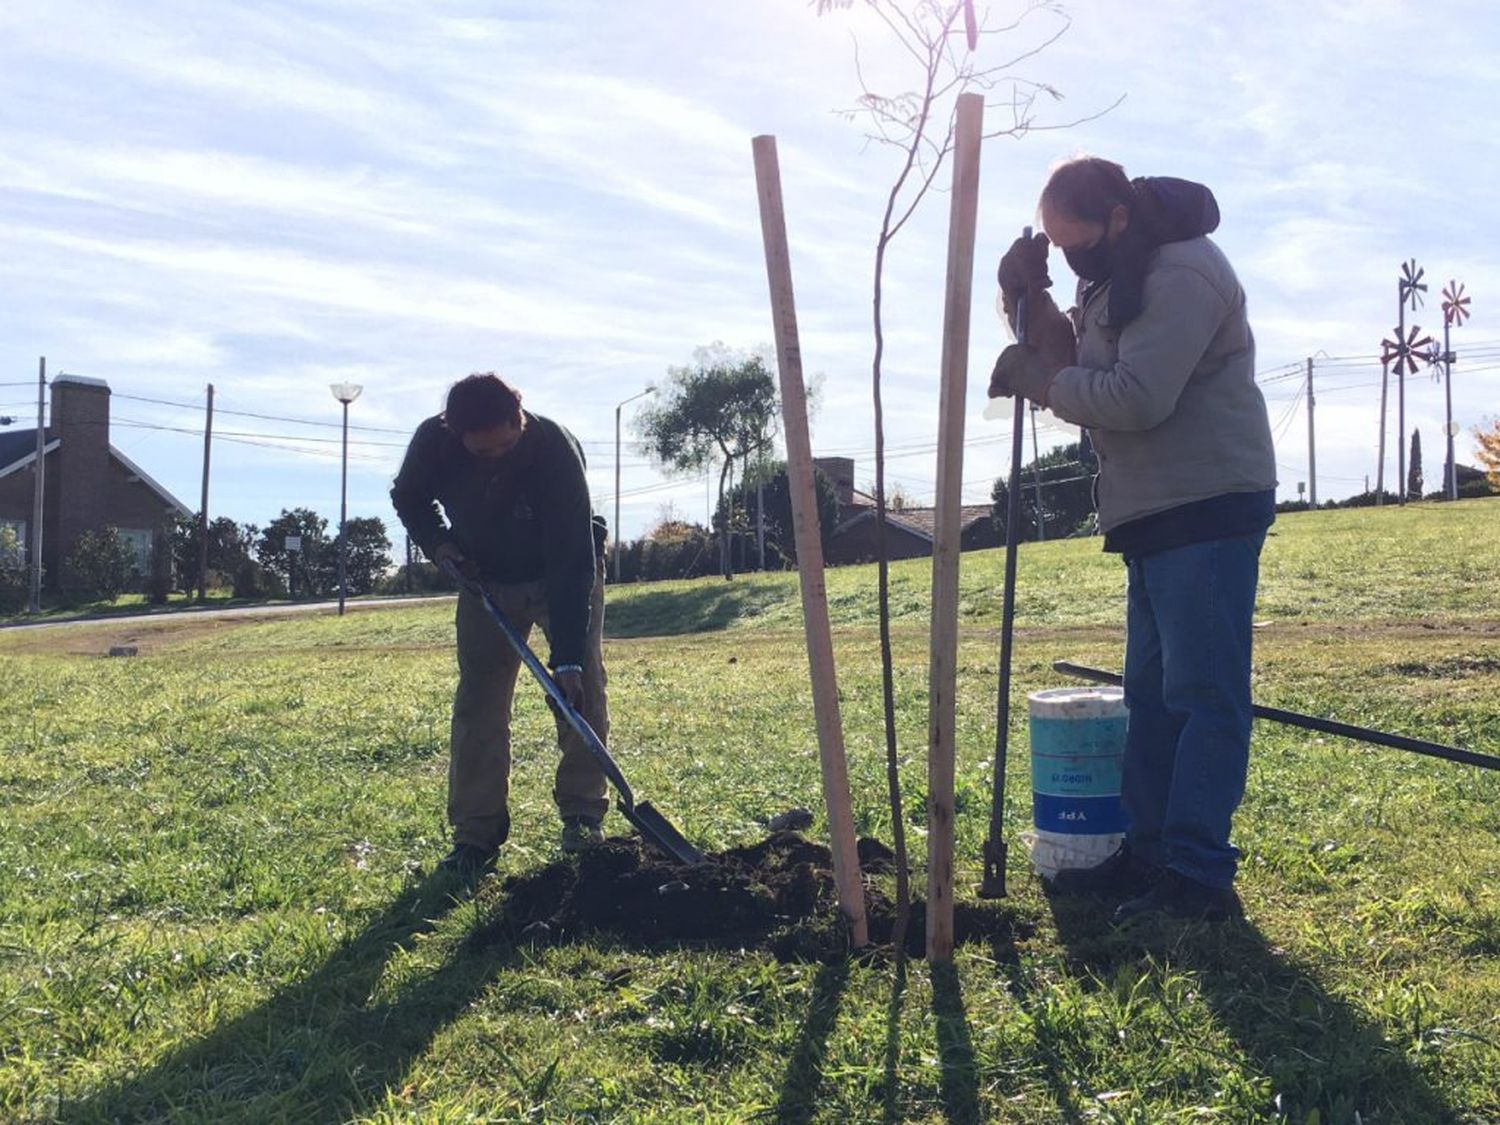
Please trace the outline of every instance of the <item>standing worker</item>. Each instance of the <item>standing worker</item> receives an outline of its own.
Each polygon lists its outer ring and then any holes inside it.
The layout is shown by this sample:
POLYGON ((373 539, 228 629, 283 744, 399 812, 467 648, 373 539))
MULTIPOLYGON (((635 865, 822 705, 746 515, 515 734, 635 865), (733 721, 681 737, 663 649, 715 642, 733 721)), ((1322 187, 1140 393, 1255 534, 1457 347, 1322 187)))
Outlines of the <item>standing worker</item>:
POLYGON ((1043 234, 1017 241, 1000 262, 1000 283, 1011 327, 1020 295, 1028 296, 1029 343, 1005 348, 991 377, 990 396, 1021 396, 1088 430, 1100 463, 1094 491, 1105 551, 1122 554, 1128 572, 1125 698, 1129 714, 1121 794, 1129 825, 1122 850, 1099 867, 1058 878, 1057 890, 1123 892, 1115 923, 1155 913, 1214 921, 1243 915, 1233 884, 1239 853, 1229 840, 1232 816, 1244 794, 1252 716, 1250 684, 1253 612, 1261 547, 1274 518, 1275 462, 1266 406, 1254 379, 1254 345, 1243 291, 1224 253, 1206 236, 1218 227, 1218 204, 1205 186, 1171 178, 1128 179, 1120 165, 1090 156, 1063 163, 1052 173, 1039 199, 1043 234), (1048 243, 1059 248, 1080 282, 1071 320, 1046 293, 1048 243))
MULTIPOLYGON (((439 566, 450 561, 471 580, 481 582, 523 638, 539 624, 550 646, 550 666, 560 690, 603 740, 608 736, 606 677, 602 656, 603 594, 602 525, 592 518, 583 455, 575 437, 556 422, 521 409, 521 395, 493 373, 473 374, 451 386, 443 413, 426 419, 417 427, 391 491, 394 507, 414 542, 439 566)), ((452 715, 447 809, 454 845, 440 867, 472 879, 491 869, 509 832, 508 791, 511 756, 511 707, 520 660, 476 593, 462 588, 455 613, 459 678, 452 715)), ((562 820, 561 848, 570 854, 602 840, 601 822, 607 807, 605 777, 577 734, 558 717, 559 761, 553 795, 562 820)))

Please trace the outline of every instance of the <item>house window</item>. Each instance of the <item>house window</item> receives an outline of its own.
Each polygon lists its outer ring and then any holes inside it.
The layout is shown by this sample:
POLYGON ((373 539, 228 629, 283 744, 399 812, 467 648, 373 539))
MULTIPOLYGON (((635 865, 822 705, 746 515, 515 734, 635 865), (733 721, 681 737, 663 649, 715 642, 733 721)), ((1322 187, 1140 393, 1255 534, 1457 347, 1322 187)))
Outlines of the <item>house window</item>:
POLYGON ((149 572, 152 531, 148 529, 137 529, 119 528, 118 535, 132 550, 134 557, 133 567, 138 574, 145 574, 149 572))
POLYGON ((27 524, 25 520, 0 519, 0 565, 14 567, 24 565, 26 560, 26 538, 27 524))

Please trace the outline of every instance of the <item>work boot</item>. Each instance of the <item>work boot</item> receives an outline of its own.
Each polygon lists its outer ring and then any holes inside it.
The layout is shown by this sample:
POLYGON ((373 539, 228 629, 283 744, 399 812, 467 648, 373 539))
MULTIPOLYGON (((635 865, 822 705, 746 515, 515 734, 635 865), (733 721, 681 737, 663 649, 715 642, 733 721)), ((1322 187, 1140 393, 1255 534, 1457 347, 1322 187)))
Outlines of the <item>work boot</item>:
POLYGON ((1135 898, 1148 892, 1162 876, 1164 869, 1132 853, 1128 842, 1123 844, 1106 859, 1093 867, 1065 869, 1045 881, 1046 891, 1053 894, 1114 900, 1118 902, 1135 898))
POLYGON ((466 881, 476 881, 495 869, 497 853, 472 844, 458 843, 438 864, 439 871, 456 876, 466 881))
POLYGON ((1234 889, 1209 886, 1169 868, 1149 891, 1120 905, 1113 915, 1113 925, 1120 926, 1151 915, 1194 921, 1219 922, 1243 919, 1243 907, 1234 889))
POLYGON ((604 840, 600 820, 584 816, 571 816, 563 818, 560 847, 564 854, 577 854, 592 846, 601 844, 604 840))

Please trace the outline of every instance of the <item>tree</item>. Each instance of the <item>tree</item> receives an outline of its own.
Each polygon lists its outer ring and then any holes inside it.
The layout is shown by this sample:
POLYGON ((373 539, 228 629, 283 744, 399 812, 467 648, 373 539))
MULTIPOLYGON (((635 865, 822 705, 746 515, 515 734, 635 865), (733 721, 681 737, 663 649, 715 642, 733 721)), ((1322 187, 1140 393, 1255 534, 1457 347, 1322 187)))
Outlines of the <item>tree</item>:
POLYGON ((255 546, 256 558, 260 564, 286 584, 292 595, 317 596, 327 594, 332 588, 334 576, 328 565, 330 542, 326 535, 327 521, 309 508, 283 509, 283 512, 262 530, 255 546), (301 537, 300 551, 289 551, 286 546, 287 537, 301 537))
MULTIPOLYGON (((231 583, 247 561, 251 560, 258 529, 250 524, 242 525, 227 517, 219 517, 210 521, 208 527, 208 552, 209 586, 231 583)), ((177 588, 189 592, 197 589, 200 552, 200 521, 197 515, 189 517, 174 517, 168 527, 168 538, 177 588)))
MULTIPOLYGON (((726 506, 727 485, 736 462, 748 465, 749 459, 771 444, 780 407, 776 385, 762 355, 736 351, 718 343, 696 350, 693 365, 669 369, 667 382, 660 387, 655 404, 638 412, 636 429, 648 452, 666 467, 681 473, 699 472, 717 458, 720 462, 717 509, 727 516, 733 514, 726 506)), ((720 525, 721 568, 725 579, 732 577, 728 540, 731 524, 720 525)))
POLYGON ((136 556, 131 546, 111 525, 100 529, 86 531, 79 535, 65 564, 64 572, 71 575, 78 588, 111 602, 115 601, 129 582, 136 570, 136 556))
POLYGON ((1419 501, 1422 497, 1423 476, 1421 456, 1420 432, 1414 429, 1411 436, 1410 453, 1406 486, 1407 499, 1419 501))
MULTIPOLYGON (((1036 478, 1041 480, 1042 529, 1047 539, 1074 535, 1093 513, 1092 489, 1095 467, 1082 443, 1070 443, 1043 454, 1023 469, 1020 501, 1021 513, 1021 533, 1024 538, 1036 538, 1038 521, 1036 478)), ((1005 477, 996 478, 992 491, 994 524, 1004 536, 1008 509, 1008 483, 1005 477)))
MULTIPOLYGON (((1038 96, 1062 97, 1052 86, 1011 74, 1010 68, 1037 55, 1066 32, 1067 20, 998 67, 976 68, 973 59, 982 37, 1014 32, 1035 12, 1062 13, 1055 3, 1030 4, 1011 24, 992 30, 977 20, 973 0, 916 0, 905 7, 896 0, 863 0, 919 69, 919 89, 891 95, 880 94, 865 86, 855 108, 845 115, 866 120, 871 141, 895 150, 898 169, 886 198, 874 254, 872 383, 875 435, 878 609, 887 773, 897 885, 897 913, 893 943, 898 951, 898 972, 905 972, 901 952, 909 911, 908 869, 898 767, 892 646, 890 638, 882 368, 885 343, 883 316, 884 273, 889 246, 927 195, 954 144, 957 96, 972 90, 1001 92, 994 105, 1008 114, 1008 124, 985 135, 1019 137, 1035 128, 1034 107, 1038 96), (967 39, 967 56, 958 48, 967 39)), ((817 0, 819 14, 853 5, 856 0, 817 0)))
POLYGON ((1493 490, 1500 491, 1500 418, 1489 419, 1487 428, 1482 426, 1476 426, 1471 432, 1478 445, 1475 454, 1476 458, 1486 470, 1488 483, 1493 490))
MULTIPOLYGON (((357 595, 371 592, 389 567, 389 554, 391 547, 383 521, 377 517, 357 517, 348 519, 345 524, 348 546, 345 568, 345 575, 348 595, 357 595)), ((337 536, 329 548, 336 568, 338 541, 337 536)))
MULTIPOLYGON (((775 460, 754 466, 743 481, 736 485, 727 501, 738 512, 745 527, 755 529, 760 512, 759 505, 763 499, 768 568, 794 563, 796 558, 788 472, 785 461, 775 460)), ((814 477, 816 504, 822 542, 826 547, 836 525, 838 512, 837 486, 821 471, 815 468, 814 477)), ((721 511, 715 521, 724 517, 721 511)))

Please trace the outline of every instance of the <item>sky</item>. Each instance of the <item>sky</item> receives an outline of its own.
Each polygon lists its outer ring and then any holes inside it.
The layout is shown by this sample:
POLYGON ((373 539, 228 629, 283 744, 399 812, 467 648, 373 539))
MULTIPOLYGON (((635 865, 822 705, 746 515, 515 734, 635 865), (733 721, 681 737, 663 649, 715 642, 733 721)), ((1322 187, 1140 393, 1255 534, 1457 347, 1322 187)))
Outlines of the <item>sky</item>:
MULTIPOLYGON (((875 235, 898 156, 847 114, 863 90, 901 94, 919 81, 915 65, 863 6, 819 16, 806 0, 395 1, 7 0, 0 11, 0 410, 30 424, 38 368, 106 379, 112 388, 113 444, 194 509, 198 507, 205 386, 216 390, 210 513, 261 524, 298 505, 338 518, 340 413, 330 383, 363 385, 350 411, 349 515, 384 517, 400 543, 387 492, 409 434, 464 373, 495 369, 521 389, 528 408, 564 423, 583 441, 596 508, 613 517, 615 408, 715 341, 750 350, 773 345, 750 142, 759 133, 777 137, 804 365, 820 390, 811 429, 815 454, 853 456, 858 485, 873 480, 870 305, 875 235)), ((1500 71, 1492 64, 1500 13, 1486 2, 1152 0, 985 6, 986 26, 1018 25, 983 40, 976 65, 997 66, 1042 46, 1007 72, 1042 93, 1029 133, 988 140, 982 155, 963 475, 965 503, 985 503, 1008 458, 1008 423, 981 419, 989 370, 1007 340, 993 309, 995 260, 1028 222, 1050 166, 1085 151, 1120 161, 1131 175, 1179 175, 1209 184, 1224 216, 1217 235, 1246 288, 1285 500, 1308 478, 1306 359, 1313 356, 1319 500, 1358 493, 1376 472, 1382 338, 1394 331, 1400 263, 1415 259, 1431 289, 1409 322, 1441 332, 1440 288, 1457 278, 1472 297, 1473 320, 1452 332, 1458 461, 1472 462, 1470 428, 1500 411, 1500 131, 1500 71)), ((947 169, 891 248, 886 274, 888 479, 920 504, 933 502, 950 177, 947 169)), ((703 520, 707 480, 664 475, 634 443, 635 401, 624 407, 621 526, 633 538, 668 513, 703 520)), ((1407 430, 1420 429, 1429 491, 1441 480, 1443 388, 1424 370, 1406 380, 1407 430)), ((985 117, 991 131, 1012 122, 1010 87, 998 87, 985 117)), ((1068 426, 1044 416, 1040 449, 1073 439, 1068 426)), ((1387 485, 1394 485, 1396 428, 1392 389, 1387 485)), ((1072 282, 1060 259, 1052 267, 1064 293, 1072 282)))

